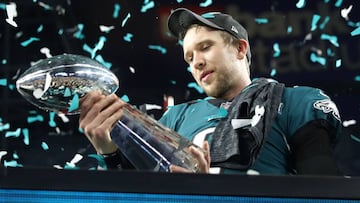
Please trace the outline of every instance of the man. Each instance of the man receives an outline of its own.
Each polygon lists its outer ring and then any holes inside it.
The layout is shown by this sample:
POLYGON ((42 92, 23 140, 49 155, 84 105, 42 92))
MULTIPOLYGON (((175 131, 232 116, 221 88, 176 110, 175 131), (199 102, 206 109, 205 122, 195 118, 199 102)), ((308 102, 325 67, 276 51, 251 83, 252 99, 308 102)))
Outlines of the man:
MULTIPOLYGON (((200 172, 209 173, 288 174, 319 174, 328 175, 339 174, 333 156, 333 146, 340 132, 341 126, 340 117, 335 104, 319 89, 307 87, 286 87, 282 84, 270 79, 261 78, 251 81, 250 74, 251 54, 246 30, 235 20, 231 16, 217 12, 207 13, 201 16, 183 8, 172 11, 168 21, 169 30, 183 42, 184 59, 190 66, 193 77, 210 98, 199 100, 173 106, 163 116, 159 122, 171 128, 204 148, 204 152, 192 147, 191 151, 198 162, 200 172)), ((124 103, 114 95, 104 96, 97 92, 91 92, 81 102, 80 126, 94 146, 98 153, 103 154, 107 165, 113 167, 132 168, 111 139, 109 134, 116 121, 121 118, 122 108, 124 103)), ((171 166, 170 171, 175 172, 187 172, 186 169, 176 166, 171 166)))

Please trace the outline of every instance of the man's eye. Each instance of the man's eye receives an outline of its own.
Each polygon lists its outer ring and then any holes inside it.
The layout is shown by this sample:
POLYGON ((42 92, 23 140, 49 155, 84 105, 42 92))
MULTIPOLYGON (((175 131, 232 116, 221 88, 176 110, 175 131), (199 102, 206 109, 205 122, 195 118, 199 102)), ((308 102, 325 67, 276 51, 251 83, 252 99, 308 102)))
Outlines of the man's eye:
POLYGON ((205 45, 203 46, 202 46, 201 50, 206 50, 210 48, 210 46, 209 45, 205 45))
POLYGON ((194 57, 189 57, 185 60, 189 63, 192 62, 193 58, 194 57))

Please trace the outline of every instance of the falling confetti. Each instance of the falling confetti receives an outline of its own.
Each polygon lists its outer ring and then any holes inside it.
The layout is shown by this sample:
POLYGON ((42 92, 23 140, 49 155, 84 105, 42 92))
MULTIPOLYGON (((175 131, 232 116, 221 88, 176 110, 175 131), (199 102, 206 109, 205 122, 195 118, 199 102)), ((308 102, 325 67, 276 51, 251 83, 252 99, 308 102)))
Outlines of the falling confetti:
POLYGON ((351 32, 351 36, 355 36, 360 35, 360 26, 351 32))
POLYGON ((211 0, 205 0, 205 2, 200 3, 199 6, 202 7, 207 7, 213 4, 213 1, 211 0))
POLYGON ((142 14, 143 13, 148 11, 149 9, 154 8, 155 4, 154 1, 145 0, 144 3, 144 4, 141 9, 142 14))
POLYGON ((35 37, 32 37, 27 40, 22 42, 21 45, 21 46, 25 47, 32 43, 32 42, 36 41, 40 41, 40 39, 35 37))
POLYGON ((306 4, 306 0, 300 0, 296 3, 296 7, 299 8, 304 8, 306 4))
POLYGON ((7 17, 6 22, 15 27, 18 27, 17 23, 14 20, 15 17, 17 17, 17 7, 15 3, 11 3, 7 5, 6 4, 6 9, 7 17))
POLYGON ((167 50, 161 46, 157 45, 149 45, 148 47, 151 49, 160 51, 162 54, 166 54, 167 52, 167 50))
POLYGON ((119 13, 121 8, 120 4, 117 3, 115 4, 114 5, 113 18, 115 19, 119 17, 119 13))

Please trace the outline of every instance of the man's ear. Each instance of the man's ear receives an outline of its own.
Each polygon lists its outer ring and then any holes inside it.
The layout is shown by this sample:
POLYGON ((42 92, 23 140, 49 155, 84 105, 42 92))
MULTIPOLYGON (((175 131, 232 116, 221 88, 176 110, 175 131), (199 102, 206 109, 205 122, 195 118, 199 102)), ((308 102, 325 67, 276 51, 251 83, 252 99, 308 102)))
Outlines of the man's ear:
POLYGON ((249 46, 248 42, 247 41, 243 39, 239 39, 237 46, 238 56, 239 59, 244 59, 246 56, 247 50, 249 46))

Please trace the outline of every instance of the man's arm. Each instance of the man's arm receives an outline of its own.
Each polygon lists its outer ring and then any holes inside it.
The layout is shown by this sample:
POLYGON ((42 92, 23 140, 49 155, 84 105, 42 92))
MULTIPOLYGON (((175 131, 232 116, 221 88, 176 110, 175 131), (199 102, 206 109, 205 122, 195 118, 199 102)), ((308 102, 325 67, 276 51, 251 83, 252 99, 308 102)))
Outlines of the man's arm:
POLYGON ((336 165, 334 154, 334 146, 336 139, 336 129, 325 120, 321 119, 319 120, 314 120, 308 123, 296 131, 295 135, 291 138, 289 142, 292 153, 292 162, 297 174, 316 175, 341 175, 336 165))

